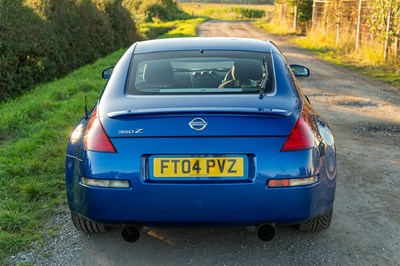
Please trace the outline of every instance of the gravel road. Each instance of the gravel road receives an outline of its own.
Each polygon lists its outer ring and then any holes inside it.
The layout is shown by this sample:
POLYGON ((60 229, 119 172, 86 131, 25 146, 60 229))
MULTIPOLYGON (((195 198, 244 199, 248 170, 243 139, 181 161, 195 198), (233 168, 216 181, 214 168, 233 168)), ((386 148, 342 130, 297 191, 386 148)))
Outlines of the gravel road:
POLYGON ((49 223, 60 228, 58 237, 48 237, 48 245, 44 247, 37 244, 35 249, 14 256, 11 263, 29 262, 34 265, 400 265, 400 91, 394 88, 359 74, 352 73, 343 68, 329 64, 287 42, 290 37, 280 37, 268 35, 244 22, 220 22, 212 21, 201 25, 199 32, 201 36, 220 36, 249 37, 274 41, 286 55, 290 63, 300 63, 309 67, 313 75, 299 81, 315 108, 319 111, 330 121, 336 138, 338 154, 338 181, 333 220, 330 229, 319 233, 300 233, 289 227, 277 226, 277 237, 271 242, 260 242, 253 233, 245 229, 226 228, 222 229, 186 229, 182 228, 166 229, 162 228, 154 229, 133 245, 123 241, 118 230, 99 235, 85 235, 74 230, 67 211, 62 215, 56 217, 49 223))

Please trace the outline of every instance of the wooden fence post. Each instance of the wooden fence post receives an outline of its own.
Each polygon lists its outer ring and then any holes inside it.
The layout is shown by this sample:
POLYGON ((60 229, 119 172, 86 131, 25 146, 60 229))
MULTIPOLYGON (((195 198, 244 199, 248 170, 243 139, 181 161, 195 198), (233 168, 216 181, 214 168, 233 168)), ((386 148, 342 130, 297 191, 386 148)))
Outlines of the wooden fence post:
POLYGON ((340 34, 341 18, 341 0, 338 0, 337 16, 336 27, 336 46, 339 46, 340 42, 340 34))
POLYGON ((386 35, 384 51, 384 61, 387 61, 389 45, 390 37, 389 37, 391 22, 391 18, 392 8, 393 0, 391 0, 390 3, 388 14, 387 22, 386 35))
POLYGON ((315 23, 316 15, 316 0, 313 0, 312 11, 312 18, 311 22, 312 20, 311 31, 313 32, 315 31, 316 21, 315 23))
POLYGON ((360 51, 359 50, 360 40, 360 36, 361 20, 362 4, 362 0, 359 0, 358 14, 357 23, 356 40, 356 52, 360 51))
POLYGON ((324 1, 323 6, 323 12, 324 20, 323 31, 323 35, 324 37, 326 33, 327 23, 327 11, 326 4, 324 1))
POLYGON ((394 57, 396 61, 398 60, 399 40, 400 30, 399 26, 400 26, 399 22, 400 18, 400 14, 398 13, 397 17, 396 34, 394 48, 394 57))
POLYGON ((298 21, 298 10, 299 0, 296 0, 296 3, 294 7, 294 15, 293 30, 295 32, 297 31, 298 21))
POLYGON ((394 57, 397 62, 398 57, 399 41, 399 29, 397 29, 396 34, 394 45, 394 57))

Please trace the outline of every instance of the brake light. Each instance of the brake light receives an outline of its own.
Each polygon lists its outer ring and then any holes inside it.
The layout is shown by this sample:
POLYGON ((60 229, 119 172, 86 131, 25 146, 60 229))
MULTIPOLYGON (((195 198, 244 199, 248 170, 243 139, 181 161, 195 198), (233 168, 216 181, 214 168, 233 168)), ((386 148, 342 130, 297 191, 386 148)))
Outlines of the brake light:
POLYGON ((300 115, 295 125, 287 139, 281 150, 282 152, 291 151, 305 150, 314 147, 315 143, 313 134, 310 127, 310 120, 307 114, 303 110, 300 115))
POLYGON ((98 116, 97 107, 93 112, 88 125, 84 139, 84 148, 87 150, 102 152, 116 153, 116 150, 105 131, 98 116))

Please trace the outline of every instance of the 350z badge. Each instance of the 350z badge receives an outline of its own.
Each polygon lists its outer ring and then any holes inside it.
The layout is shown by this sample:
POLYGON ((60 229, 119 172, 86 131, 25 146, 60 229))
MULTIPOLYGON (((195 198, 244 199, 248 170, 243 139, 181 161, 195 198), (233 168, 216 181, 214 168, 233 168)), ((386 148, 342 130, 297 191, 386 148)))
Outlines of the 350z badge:
POLYGON ((118 134, 142 134, 143 132, 143 128, 139 128, 137 129, 121 130, 118 131, 118 134))

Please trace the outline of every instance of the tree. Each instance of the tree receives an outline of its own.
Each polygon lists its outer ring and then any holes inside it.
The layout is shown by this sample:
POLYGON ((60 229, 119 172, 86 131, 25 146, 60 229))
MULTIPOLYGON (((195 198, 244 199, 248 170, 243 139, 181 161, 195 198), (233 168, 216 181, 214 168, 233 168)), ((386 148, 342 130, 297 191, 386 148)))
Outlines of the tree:
POLYGON ((313 0, 287 0, 292 8, 295 18, 295 23, 297 27, 297 21, 301 27, 302 31, 305 31, 309 24, 312 18, 312 10, 313 0))

